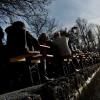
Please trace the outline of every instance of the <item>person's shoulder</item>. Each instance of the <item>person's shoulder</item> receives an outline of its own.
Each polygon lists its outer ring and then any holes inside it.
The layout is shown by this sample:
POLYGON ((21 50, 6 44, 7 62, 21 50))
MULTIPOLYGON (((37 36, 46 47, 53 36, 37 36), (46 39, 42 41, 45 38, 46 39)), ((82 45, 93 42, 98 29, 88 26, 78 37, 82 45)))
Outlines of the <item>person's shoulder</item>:
POLYGON ((8 26, 5 30, 6 33, 8 34, 12 32, 14 31, 12 30, 14 30, 12 26, 8 26))
POLYGON ((33 34, 28 31, 26 31, 26 36, 33 38, 35 38, 31 35, 33 34))
POLYGON ((28 31, 26 31, 26 35, 32 36, 32 34, 28 31))

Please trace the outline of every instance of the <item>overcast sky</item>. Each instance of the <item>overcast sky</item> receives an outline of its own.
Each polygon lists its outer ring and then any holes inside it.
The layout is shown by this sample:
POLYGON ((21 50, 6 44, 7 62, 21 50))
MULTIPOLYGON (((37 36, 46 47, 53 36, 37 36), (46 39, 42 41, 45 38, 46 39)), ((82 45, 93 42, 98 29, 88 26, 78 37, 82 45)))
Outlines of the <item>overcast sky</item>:
POLYGON ((88 21, 89 22, 100 24, 100 0, 54 0, 51 5, 49 9, 50 11, 50 15, 51 17, 55 17, 58 22, 59 22, 61 26, 65 26, 70 27, 74 24, 76 19, 79 17, 86 18, 88 21))

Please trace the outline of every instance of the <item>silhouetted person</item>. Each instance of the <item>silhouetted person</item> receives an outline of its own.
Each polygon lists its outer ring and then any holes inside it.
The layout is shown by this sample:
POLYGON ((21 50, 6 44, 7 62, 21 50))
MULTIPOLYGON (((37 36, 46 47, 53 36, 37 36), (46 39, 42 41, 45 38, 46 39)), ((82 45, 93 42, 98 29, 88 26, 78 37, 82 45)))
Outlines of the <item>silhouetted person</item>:
POLYGON ((0 26, 0 94, 6 92, 7 92, 7 88, 6 90, 8 82, 7 79, 7 59, 8 61, 7 56, 7 52, 6 47, 3 43, 2 40, 3 42, 4 34, 3 30, 0 26))
POLYGON ((46 33, 41 33, 41 34, 38 38, 39 44, 43 45, 47 45, 48 38, 46 33))
MULTIPOLYGON (((52 45, 53 45, 51 40, 48 39, 48 37, 47 33, 40 33, 42 34, 38 37, 38 41, 40 45, 45 45, 50 47, 50 48, 46 50, 47 54, 52 54, 52 45)), ((44 50, 43 52, 45 52, 44 50)))
POLYGON ((41 34, 38 38, 39 44, 42 45, 48 46, 51 48, 44 48, 40 46, 40 51, 43 55, 46 60, 46 67, 45 69, 44 62, 45 64, 44 59, 42 59, 39 67, 40 74, 42 82, 44 82, 50 80, 48 77, 49 75, 51 77, 50 73, 51 75, 52 73, 51 72, 52 66, 51 68, 50 60, 46 58, 45 58, 47 54, 52 54, 52 50, 51 52, 52 48, 52 42, 48 40, 48 37, 46 33, 41 33, 41 34))
MULTIPOLYGON (((5 30, 7 34, 7 45, 9 56, 9 58, 15 57, 19 55, 22 55, 28 53, 29 50, 33 50, 31 49, 35 47, 33 46, 38 44, 38 43, 35 38, 33 38, 31 34, 27 31, 26 30, 25 25, 24 23, 20 21, 15 21, 17 22, 11 23, 13 24, 5 29, 5 30)), ((31 85, 31 82, 29 74, 28 63, 26 62, 17 62, 12 64, 10 63, 9 71, 10 73, 10 80, 14 82, 14 87, 17 88, 18 86, 18 88, 20 87, 21 88, 31 85)))
POLYGON ((7 62, 7 56, 6 47, 3 43, 4 33, 2 28, 0 26, 0 67, 4 66, 7 62))
POLYGON ((7 46, 10 53, 10 56, 14 56, 22 54, 27 52, 25 45, 26 45, 26 32, 24 23, 20 21, 16 21, 18 22, 15 22, 10 26, 5 29, 5 30, 7 34, 7 46))
POLYGON ((2 41, 2 40, 4 37, 4 33, 2 28, 0 26, 0 64, 4 62, 4 58, 3 60, 4 56, 4 52, 3 54, 4 50, 3 52, 4 48, 4 45, 2 41))
POLYGON ((29 31, 26 31, 26 36, 27 46, 29 47, 26 47, 30 50, 28 51, 38 51, 39 49, 39 44, 37 39, 33 37, 29 31))
POLYGON ((3 44, 2 40, 4 37, 4 33, 2 28, 0 26, 0 46, 1 48, 3 44))
POLYGON ((70 37, 66 36, 66 32, 64 31, 59 32, 61 33, 55 33, 54 36, 53 44, 54 44, 56 52, 55 50, 55 62, 57 66, 56 70, 57 68, 57 74, 59 75, 63 75, 64 74, 63 71, 63 64, 64 58, 72 56, 71 55, 71 50, 70 50, 68 42, 69 42, 69 38, 70 37))
POLYGON ((7 34, 7 46, 10 52, 10 56, 13 55, 13 56, 16 55, 14 56, 18 55, 23 54, 28 52, 28 50, 32 50, 32 46, 35 50, 38 50, 38 43, 36 39, 27 31, 26 32, 25 25, 24 23, 20 21, 17 21, 13 23, 12 26, 10 26, 5 30, 7 34))

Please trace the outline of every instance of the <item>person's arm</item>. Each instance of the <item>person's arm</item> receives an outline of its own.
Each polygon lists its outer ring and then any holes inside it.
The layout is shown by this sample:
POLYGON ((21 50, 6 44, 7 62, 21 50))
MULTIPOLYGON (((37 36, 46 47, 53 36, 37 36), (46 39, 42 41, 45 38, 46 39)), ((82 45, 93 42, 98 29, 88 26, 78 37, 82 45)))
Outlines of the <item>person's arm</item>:
POLYGON ((71 52, 73 52, 73 48, 71 40, 69 39, 68 43, 69 49, 70 47, 71 52))
POLYGON ((37 40, 30 34, 28 32, 27 37, 27 43, 30 50, 32 50, 32 46, 36 52, 37 51, 39 50, 39 44, 37 40))

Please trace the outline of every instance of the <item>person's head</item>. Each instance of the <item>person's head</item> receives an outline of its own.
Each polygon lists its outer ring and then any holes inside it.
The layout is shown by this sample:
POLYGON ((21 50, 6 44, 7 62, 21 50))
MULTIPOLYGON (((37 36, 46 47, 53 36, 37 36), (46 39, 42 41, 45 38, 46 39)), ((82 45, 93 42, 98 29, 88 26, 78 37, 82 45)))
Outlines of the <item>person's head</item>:
POLYGON ((55 32, 54 35, 54 39, 61 37, 60 36, 59 32, 55 32))
POLYGON ((0 26, 0 40, 4 37, 4 33, 2 28, 0 26))
POLYGON ((13 30, 12 26, 8 26, 5 30, 5 31, 7 34, 12 33, 12 28, 13 30))
POLYGON ((48 39, 47 34, 45 33, 41 33, 38 39, 40 42, 46 42, 48 39))
POLYGON ((17 21, 13 23, 12 22, 12 26, 20 29, 25 29, 25 24, 24 23, 20 21, 17 21))
POLYGON ((69 35, 66 31, 62 30, 60 32, 61 38, 63 36, 68 37, 69 35))
POLYGON ((46 33, 41 33, 39 37, 44 38, 42 39, 47 39, 48 37, 46 33))

